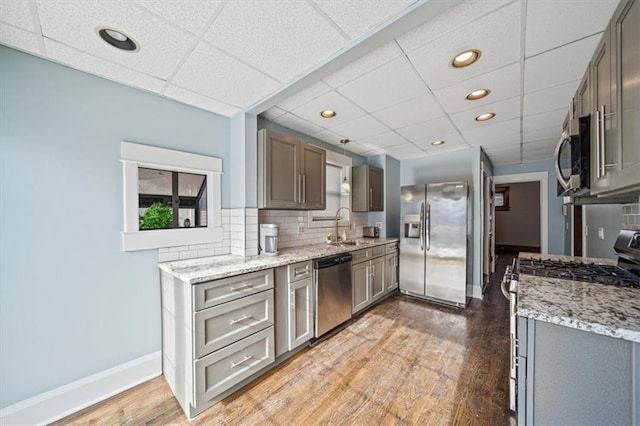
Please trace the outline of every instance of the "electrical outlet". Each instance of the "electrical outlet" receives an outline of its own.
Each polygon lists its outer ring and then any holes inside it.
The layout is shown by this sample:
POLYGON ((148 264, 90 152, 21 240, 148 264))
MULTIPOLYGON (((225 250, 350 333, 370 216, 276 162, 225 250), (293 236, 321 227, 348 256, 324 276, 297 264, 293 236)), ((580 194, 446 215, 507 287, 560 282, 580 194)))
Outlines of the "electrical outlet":
POLYGON ((304 227, 303 225, 299 225, 298 227, 298 231, 299 235, 300 233, 304 233, 304 227))
POLYGON ((604 240, 604 229, 602 228, 598 228, 598 236, 600 240, 604 240))
POLYGON ((375 225, 375 227, 382 228, 383 225, 382 222, 376 222, 375 225))

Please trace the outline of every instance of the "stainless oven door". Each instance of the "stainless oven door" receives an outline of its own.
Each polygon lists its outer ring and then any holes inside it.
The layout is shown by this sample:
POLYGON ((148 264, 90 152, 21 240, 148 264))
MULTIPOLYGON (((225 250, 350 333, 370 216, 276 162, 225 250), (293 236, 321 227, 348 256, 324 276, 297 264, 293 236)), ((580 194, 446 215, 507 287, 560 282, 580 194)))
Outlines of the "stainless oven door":
POLYGON ((554 157, 554 163, 558 181, 565 191, 569 191, 571 188, 572 160, 571 151, 571 138, 568 132, 564 130, 556 146, 554 157))

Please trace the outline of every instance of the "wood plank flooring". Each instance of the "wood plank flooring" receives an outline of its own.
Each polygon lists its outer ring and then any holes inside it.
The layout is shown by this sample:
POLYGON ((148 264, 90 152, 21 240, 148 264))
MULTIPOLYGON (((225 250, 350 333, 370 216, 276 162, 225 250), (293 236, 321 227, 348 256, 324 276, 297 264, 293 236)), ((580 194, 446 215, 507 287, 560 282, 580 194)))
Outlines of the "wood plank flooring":
MULTIPOLYGON (((500 292, 499 283, 509 258, 501 254, 496 274, 491 279, 483 301, 473 299, 467 310, 459 310, 418 301, 401 295, 391 297, 359 317, 339 333, 303 351, 256 381, 207 410, 193 420, 191 424, 250 425, 260 424, 281 425, 346 424, 369 425, 405 424, 436 425, 489 425, 516 424, 508 409, 509 338, 508 323, 508 303, 500 292)), ((189 424, 163 377, 159 377, 63 419, 55 424, 189 424)))

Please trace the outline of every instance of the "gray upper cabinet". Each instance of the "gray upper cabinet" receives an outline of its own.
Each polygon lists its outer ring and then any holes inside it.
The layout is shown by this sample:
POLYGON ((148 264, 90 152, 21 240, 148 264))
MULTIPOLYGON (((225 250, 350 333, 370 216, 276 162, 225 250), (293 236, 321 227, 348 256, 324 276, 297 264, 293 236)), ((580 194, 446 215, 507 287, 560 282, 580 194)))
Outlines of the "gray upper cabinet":
POLYGON ((352 168, 352 210, 357 212, 374 211, 384 211, 384 173, 382 169, 368 165, 361 165, 352 168))
POLYGON ((590 70, 591 64, 589 64, 586 72, 577 90, 573 105, 574 111, 574 116, 579 117, 591 114, 591 95, 590 74, 590 70))
POLYGON ((591 75, 593 102, 591 109, 592 116, 591 173, 591 194, 604 196, 625 194, 640 193, 640 105, 640 87, 637 83, 640 79, 640 49, 638 49, 638 39, 640 35, 640 14, 637 0, 624 0, 619 5, 597 48, 591 63, 591 75))
POLYGON ((321 210, 325 208, 326 170, 326 151, 315 146, 301 142, 289 136, 284 135, 262 128, 258 133, 258 207, 268 209, 280 209, 321 210))

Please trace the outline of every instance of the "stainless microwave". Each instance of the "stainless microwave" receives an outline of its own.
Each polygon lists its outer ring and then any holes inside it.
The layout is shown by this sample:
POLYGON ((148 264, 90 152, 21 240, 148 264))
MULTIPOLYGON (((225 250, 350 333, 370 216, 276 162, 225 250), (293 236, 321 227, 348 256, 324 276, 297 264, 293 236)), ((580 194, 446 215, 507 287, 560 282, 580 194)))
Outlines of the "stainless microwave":
POLYGON ((575 119, 567 119, 563 127, 563 131, 555 150, 554 160, 558 181, 558 196, 582 195, 589 192, 590 180, 590 116, 588 115, 575 119))

